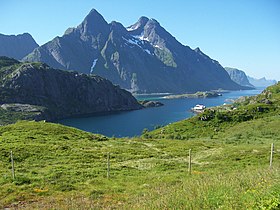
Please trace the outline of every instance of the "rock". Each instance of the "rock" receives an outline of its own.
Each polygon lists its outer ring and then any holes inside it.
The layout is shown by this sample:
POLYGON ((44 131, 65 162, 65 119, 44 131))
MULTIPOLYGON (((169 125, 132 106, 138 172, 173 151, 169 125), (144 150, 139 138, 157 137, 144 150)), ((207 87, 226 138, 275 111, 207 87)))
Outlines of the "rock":
POLYGON ((249 81, 247 76, 245 72, 241 70, 235 68, 225 67, 225 69, 228 73, 231 79, 238 84, 242 86, 254 88, 254 84, 253 86, 249 81))
POLYGON ((162 98, 167 99, 173 99, 190 98, 211 98, 221 96, 223 95, 220 93, 218 93, 214 91, 208 91, 202 92, 200 91, 195 93, 190 94, 186 94, 172 95, 165 96, 162 98))
POLYGON ((23 59, 26 61, 46 63, 52 67, 67 70, 75 70, 81 73, 91 74, 95 74, 108 79, 114 84, 136 93, 180 93, 210 90, 222 88, 228 90, 234 90, 247 89, 232 81, 227 73, 219 63, 205 54, 198 48, 194 50, 180 43, 155 20, 145 17, 141 17, 138 22, 127 28, 115 21, 108 23, 105 20, 96 10, 92 10, 85 18, 80 25, 74 28, 69 28, 62 37, 57 37, 45 44, 37 48, 23 59))
POLYGON ((45 110, 40 110, 48 113, 49 119, 53 120, 58 119, 76 116, 119 111, 141 109, 142 107, 132 95, 132 94, 114 85, 109 81, 98 76, 91 76, 75 72, 64 71, 51 68, 45 64, 39 63, 22 63, 21 65, 17 63, 16 65, 11 65, 10 68, 5 67, 5 70, 1 72, 3 78, 0 82, 0 103, 4 109, 11 109, 15 111, 23 110, 28 111, 36 111, 36 106, 40 106, 45 108, 45 110), (15 104, 13 105, 4 105, 6 104, 15 104))
POLYGON ((263 112, 264 110, 264 108, 262 107, 257 107, 257 112, 263 112))
POLYGON ((5 56, 14 58, 19 60, 21 59, 33 51, 38 45, 30 34, 26 33, 22 34, 16 35, 8 35, 0 34, 0 56, 5 56))
POLYGON ((269 105, 273 103, 268 99, 262 99, 261 102, 269 105))
POLYGON ((158 101, 153 101, 143 100, 145 101, 140 101, 138 102, 146 108, 155 107, 159 107, 164 105, 164 104, 158 101))
POLYGON ((45 109, 41 107, 28 104, 21 104, 15 103, 17 104, 2 104, 1 107, 2 109, 10 111, 21 112, 41 112, 45 109))

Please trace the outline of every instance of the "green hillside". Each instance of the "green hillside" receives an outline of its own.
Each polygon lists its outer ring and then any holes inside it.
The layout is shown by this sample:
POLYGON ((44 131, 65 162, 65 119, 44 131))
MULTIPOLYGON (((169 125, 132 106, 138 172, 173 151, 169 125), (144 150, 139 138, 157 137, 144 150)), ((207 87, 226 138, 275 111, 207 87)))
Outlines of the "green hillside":
POLYGON ((15 124, 0 127, 0 208, 23 209, 280 209, 280 146, 279 85, 271 87, 261 95, 254 98, 247 99, 235 105, 237 109, 230 111, 220 107, 218 112, 232 117, 227 121, 220 120, 215 116, 207 121, 198 120, 199 116, 173 124, 155 131, 143 134, 140 138, 120 139, 110 138, 85 132, 64 126, 45 122, 21 121, 15 124), (237 115, 247 109, 249 114, 253 113, 256 104, 268 109, 260 113, 256 113, 252 119, 238 120, 237 115), (275 150, 272 169, 268 169, 271 143, 275 144, 275 150), (12 179, 10 155, 12 149, 15 163, 15 180, 12 179), (188 174, 188 149, 192 149, 192 173, 188 174), (107 156, 110 152, 110 175, 107 179, 107 156), (186 136, 188 140, 176 140, 172 135, 186 136), (258 102, 265 98, 272 103, 258 102), (165 133, 160 133, 163 128, 165 133))
POLYGON ((260 94, 256 96, 250 97, 244 97, 236 101, 234 104, 210 108, 207 109, 202 113, 194 117, 181 121, 172 124, 158 129, 151 132, 147 132, 143 133, 143 138, 162 139, 162 138, 169 139, 190 139, 200 137, 219 138, 221 135, 224 136, 224 133, 228 133, 228 129, 243 122, 249 122, 253 120, 273 116, 279 116, 280 112, 280 83, 269 87, 260 94))

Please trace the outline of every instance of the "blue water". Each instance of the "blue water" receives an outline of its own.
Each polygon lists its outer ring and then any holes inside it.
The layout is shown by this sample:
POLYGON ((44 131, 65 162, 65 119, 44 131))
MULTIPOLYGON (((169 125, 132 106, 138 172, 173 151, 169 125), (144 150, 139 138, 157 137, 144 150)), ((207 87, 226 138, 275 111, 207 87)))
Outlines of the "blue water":
POLYGON ((262 87, 254 90, 237 91, 233 91, 225 93, 222 96, 214 98, 184 99, 162 99, 162 95, 138 95, 136 99, 145 99, 156 100, 164 103, 164 106, 139 110, 115 113, 113 114, 100 116, 88 117, 75 118, 60 120, 59 123, 69 126, 75 127, 90 132, 102 134, 111 137, 113 136, 118 137, 130 137, 140 135, 145 127, 150 130, 155 129, 155 126, 164 125, 191 117, 194 114, 189 110, 197 104, 202 104, 208 107, 220 105, 228 103, 228 99, 236 99, 242 96, 250 96, 258 94, 264 89, 262 87))

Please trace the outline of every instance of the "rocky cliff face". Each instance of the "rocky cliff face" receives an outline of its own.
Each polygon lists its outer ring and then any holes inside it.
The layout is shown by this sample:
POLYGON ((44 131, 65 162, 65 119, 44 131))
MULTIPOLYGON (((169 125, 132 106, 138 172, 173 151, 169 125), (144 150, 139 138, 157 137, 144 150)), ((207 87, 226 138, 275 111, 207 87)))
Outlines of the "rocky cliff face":
POLYGON ((8 35, 0 34, 0 56, 5 56, 14 58, 19 60, 21 59, 33 51, 38 45, 30 34, 26 33, 22 34, 16 35, 8 35))
POLYGON ((130 91, 139 93, 166 92, 178 93, 183 92, 192 92, 200 90, 221 89, 233 90, 245 88, 233 82, 220 64, 206 55, 198 48, 194 50, 187 46, 182 45, 155 20, 144 17, 141 17, 138 22, 127 28, 121 24, 113 21, 109 25, 96 10, 92 10, 80 25, 75 28, 69 28, 62 37, 57 37, 44 45, 35 49, 31 54, 23 59, 27 61, 41 61, 46 63, 53 67, 65 69, 66 70, 73 69, 86 74, 96 74, 106 78, 113 82, 130 91))
POLYGON ((244 71, 236 69, 236 68, 225 67, 225 69, 228 73, 231 79, 238 84, 242 86, 248 87, 252 87, 253 89, 254 85, 251 84, 248 79, 247 76, 244 71))
POLYGON ((114 85, 109 81, 98 76, 91 76, 81 73, 64 71, 51 68, 45 64, 39 63, 21 63, 1 57, 0 62, 0 66, 2 63, 2 67, 0 70, 1 81, 0 94, 0 104, 27 104, 46 107, 47 109, 44 115, 51 120, 81 115, 86 115, 98 113, 103 113, 115 111, 133 110, 142 108, 134 97, 128 92, 114 85))

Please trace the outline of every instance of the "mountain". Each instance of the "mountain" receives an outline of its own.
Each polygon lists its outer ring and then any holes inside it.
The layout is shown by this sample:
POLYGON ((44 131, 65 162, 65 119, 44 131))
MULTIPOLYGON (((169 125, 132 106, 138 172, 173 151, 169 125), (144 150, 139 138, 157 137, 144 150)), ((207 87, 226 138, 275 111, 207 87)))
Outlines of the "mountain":
POLYGON ((258 79, 248 76, 248 78, 249 82, 255 86, 256 87, 265 87, 273 85, 277 83, 277 81, 275 80, 269 80, 264 77, 259 79, 258 79))
POLYGON ((233 90, 246 88, 234 83, 220 64, 206 55, 198 47, 194 50, 187 46, 182 45, 155 20, 145 17, 141 17, 139 21, 126 29, 121 23, 115 22, 107 23, 103 17, 94 9, 85 17, 82 23, 75 28, 69 28, 62 37, 57 37, 45 44, 37 48, 30 54, 23 59, 26 61, 38 61, 46 63, 53 67, 67 70, 73 69, 82 73, 100 75, 128 90, 139 93, 168 92, 176 93, 185 92, 194 92, 199 90, 222 89, 233 90))
POLYGON ((70 72, 51 68, 45 64, 41 63, 21 63, 16 60, 5 57, 0 57, 0 100, 1 108, 10 111, 17 111, 36 112, 39 116, 35 119, 44 119, 51 120, 82 115, 86 115, 90 114, 139 109, 142 107, 130 93, 114 85, 109 81, 98 76, 88 75, 72 71, 70 72))
POLYGON ((5 56, 14 58, 18 60, 22 59, 24 57, 33 51, 38 45, 30 34, 26 33, 22 33, 24 34, 14 35, 8 35, 0 34, 0 56, 5 56))
POLYGON ((235 68, 225 67, 224 69, 227 71, 231 79, 238 84, 242 86, 250 87, 254 87, 254 85, 252 85, 249 81, 245 72, 241 70, 235 68))

